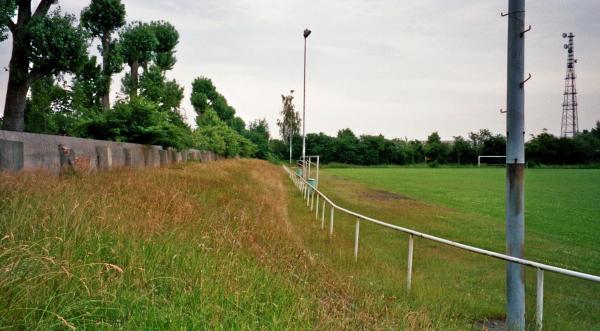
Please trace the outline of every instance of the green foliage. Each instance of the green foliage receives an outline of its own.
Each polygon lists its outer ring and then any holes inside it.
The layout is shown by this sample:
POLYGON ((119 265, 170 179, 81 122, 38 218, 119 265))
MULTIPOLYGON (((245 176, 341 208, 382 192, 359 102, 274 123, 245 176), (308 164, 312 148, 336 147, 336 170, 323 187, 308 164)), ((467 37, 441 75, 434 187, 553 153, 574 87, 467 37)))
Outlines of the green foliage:
POLYGON ((256 120, 250 123, 247 131, 244 135, 257 147, 255 153, 251 156, 262 159, 267 159, 270 153, 269 146, 269 142, 270 136, 268 126, 266 119, 259 119, 261 120, 256 120))
POLYGON ((596 127, 590 131, 586 130, 572 138, 562 137, 557 137, 545 131, 536 136, 532 136, 532 138, 526 145, 526 158, 529 163, 534 166, 539 164, 558 165, 592 164, 600 162, 600 138, 597 133, 600 132, 600 122, 596 122, 596 127))
POLYGON ((125 18, 126 14, 125 7, 120 0, 92 0, 89 6, 83 9, 80 16, 81 18, 81 25, 95 37, 101 37, 112 32, 125 25, 125 18))
POLYGON ((356 136, 351 129, 347 128, 338 131, 337 136, 335 150, 335 160, 342 163, 355 163, 362 164, 362 161, 360 157, 358 148, 359 146, 359 140, 356 136))
POLYGON ((131 100, 118 102, 111 110, 97 114, 91 115, 83 120, 78 129, 78 136, 97 139, 109 140, 174 147, 180 149, 191 147, 191 133, 188 127, 173 123, 167 112, 161 111, 157 104, 142 97, 138 97, 131 100))
POLYGON ((211 79, 204 77, 197 77, 192 84, 192 93, 190 99, 196 113, 198 114, 197 121, 201 118, 204 113, 210 108, 214 110, 221 120, 231 124, 235 116, 235 109, 228 104, 224 96, 217 92, 216 88, 213 84, 211 79))
POLYGON ((103 76, 103 83, 99 88, 98 92, 103 96, 105 101, 104 108, 108 109, 110 105, 109 100, 111 81, 112 75, 121 71, 123 60, 115 42, 111 36, 113 32, 125 25, 125 7, 120 0, 92 0, 91 4, 81 12, 81 24, 92 36, 100 39, 99 51, 101 52, 103 60, 102 68, 103 76))
POLYGON ((119 52, 123 57, 124 62, 130 65, 136 63, 140 64, 152 60, 153 52, 159 44, 159 42, 149 24, 140 22, 134 22, 127 25, 120 33, 118 45, 119 52))
POLYGON ((229 121, 228 125, 239 133, 242 134, 244 134, 246 129, 246 125, 244 120, 241 118, 237 116, 235 117, 229 121))
MULTIPOLYGON (((172 69, 176 61, 174 49, 178 42, 179 35, 177 31, 170 23, 163 21, 155 21, 148 23, 136 22, 128 25, 121 33, 118 48, 125 62, 129 64, 131 73, 123 78, 123 91, 127 93, 131 96, 137 95, 137 72, 140 66, 144 66, 144 73, 147 74, 150 67, 158 68, 162 75, 166 71, 172 69)), ((175 86, 171 83, 171 87, 175 86)))
POLYGON ((158 43, 154 51, 155 55, 154 60, 157 66, 163 71, 172 69, 176 61, 174 54, 175 53, 174 49, 178 43, 179 37, 179 33, 170 23, 163 21, 154 21, 150 23, 150 27, 154 34, 158 42, 158 43))
POLYGON ((459 164, 473 162, 477 156, 475 150, 471 144, 461 136, 455 137, 450 149, 449 161, 450 160, 459 164))
POLYGON ((257 147, 253 142, 241 135, 221 120, 214 110, 208 109, 198 121, 199 126, 193 133, 193 145, 196 149, 213 151, 218 154, 230 157, 234 157, 238 156, 245 157, 251 157, 256 153, 257 147))
POLYGON ((29 50, 29 55, 33 69, 32 73, 38 73, 39 77, 49 74, 56 75, 66 72, 76 72, 86 61, 87 50, 86 35, 82 28, 75 27, 75 16, 67 14, 63 16, 58 9, 50 15, 32 18, 32 22, 28 26, 28 33, 31 38, 31 47, 29 50))
POLYGON ((73 108, 79 111, 86 110, 99 110, 101 107, 101 97, 105 92, 105 78, 102 74, 102 67, 96 63, 96 57, 93 56, 87 59, 87 60, 76 74, 73 80, 72 93, 72 104, 73 108))
POLYGON ((156 102, 162 110, 166 111, 177 112, 184 96, 183 91, 183 87, 178 84, 175 80, 167 80, 163 71, 157 66, 153 65, 141 75, 139 84, 140 90, 140 95, 149 100, 156 102))
POLYGON ((208 109, 211 103, 217 96, 216 88, 213 84, 211 79, 204 77, 198 77, 193 81, 192 86, 192 93, 190 97, 191 104, 193 105, 194 109, 198 116, 197 121, 208 109))
POLYGON ((9 24, 12 24, 12 18, 15 13, 17 8, 15 0, 1 0, 0 3, 0 43, 8 38, 7 32, 9 31, 9 24))
POLYGON ((69 91, 56 84, 52 76, 47 76, 32 83, 31 90, 31 97, 27 99, 25 122, 25 131, 34 133, 57 134, 66 134, 71 132, 77 121, 76 115, 72 109, 69 91))
POLYGON ((474 148, 477 155, 505 155, 506 151, 506 140, 504 136, 499 134, 494 135, 487 129, 482 129, 477 132, 473 132, 469 133, 469 137, 471 140, 474 148))
POLYGON ((429 161, 436 161, 439 163, 446 163, 449 152, 449 147, 447 143, 443 143, 438 133, 434 131, 428 138, 426 143, 424 147, 426 156, 429 161))

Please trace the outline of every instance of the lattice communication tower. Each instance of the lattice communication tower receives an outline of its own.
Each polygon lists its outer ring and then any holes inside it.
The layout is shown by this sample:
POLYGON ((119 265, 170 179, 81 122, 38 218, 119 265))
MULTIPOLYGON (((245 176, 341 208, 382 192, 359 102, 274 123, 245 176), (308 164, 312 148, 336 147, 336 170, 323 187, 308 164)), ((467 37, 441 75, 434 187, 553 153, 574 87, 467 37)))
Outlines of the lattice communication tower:
POLYGON ((568 38, 568 43, 563 45, 568 54, 567 63, 567 68, 565 80, 565 85, 563 97, 562 110, 561 136, 566 137, 573 137, 579 132, 578 127, 578 114, 577 109, 578 107, 577 98, 575 64, 578 60, 574 58, 574 33, 563 33, 563 38, 568 38))

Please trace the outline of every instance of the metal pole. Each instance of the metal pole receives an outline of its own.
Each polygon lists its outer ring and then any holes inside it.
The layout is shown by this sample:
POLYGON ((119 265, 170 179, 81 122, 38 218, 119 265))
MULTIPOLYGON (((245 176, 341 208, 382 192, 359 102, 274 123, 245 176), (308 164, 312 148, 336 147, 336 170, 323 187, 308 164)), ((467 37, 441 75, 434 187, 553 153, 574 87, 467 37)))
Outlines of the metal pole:
POLYGON ((333 234, 334 213, 334 209, 332 205, 331 209, 330 224, 330 230, 329 233, 331 238, 333 234))
POLYGON ((536 308, 536 325, 538 330, 542 330, 543 312, 543 304, 544 270, 539 268, 537 270, 537 284, 536 303, 537 301, 536 308))
POLYGON ((304 189, 304 199, 307 200, 308 194, 308 185, 305 183, 303 183, 304 189))
POLYGON ((407 264, 407 293, 410 293, 412 285, 412 271, 413 253, 414 239, 412 234, 410 234, 409 237, 408 253, 407 264))
MULTIPOLYGON (((305 164, 304 166, 306 153, 305 136, 305 111, 306 89, 306 54, 307 36, 305 36, 304 39, 304 73, 303 94, 303 110, 302 121, 303 119, 302 128, 302 154, 303 168, 305 168, 305 164)), ((306 178, 306 175, 303 176, 306 178)))
MULTIPOLYGON (((506 239, 507 255, 523 258, 524 244, 524 178, 525 164, 524 141, 524 38, 525 0, 509 0, 508 17, 507 87, 507 139, 506 162, 507 166, 506 187, 506 239)), ((524 267, 517 263, 507 262, 507 326, 509 330, 525 330, 525 296, 524 267)))
POLYGON ((321 225, 321 229, 324 229, 324 224, 325 218, 324 220, 325 214, 325 200, 323 203, 322 210, 321 225))
POLYGON ((360 224, 360 220, 358 217, 356 221, 355 237, 354 256, 355 262, 357 261, 358 251, 359 238, 360 224))
POLYGON ((319 220, 318 219, 319 203, 319 194, 317 193, 316 203, 315 212, 315 219, 319 220))
POLYGON ((318 189, 319 185, 319 178, 320 162, 320 156, 317 156, 317 161, 316 168, 317 166, 316 175, 316 186, 318 189))
POLYGON ((289 144, 290 145, 289 152, 289 163, 291 167, 292 161, 292 139, 293 135, 294 134, 290 133, 289 144))

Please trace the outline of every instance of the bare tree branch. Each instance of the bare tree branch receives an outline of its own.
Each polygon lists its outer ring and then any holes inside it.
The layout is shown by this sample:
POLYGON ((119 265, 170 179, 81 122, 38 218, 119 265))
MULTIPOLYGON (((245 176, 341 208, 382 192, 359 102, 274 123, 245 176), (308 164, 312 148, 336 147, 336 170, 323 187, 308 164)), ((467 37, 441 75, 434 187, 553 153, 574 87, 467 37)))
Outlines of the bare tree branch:
POLYGON ((50 6, 57 2, 55 1, 57 0, 42 0, 39 4, 33 15, 33 17, 44 16, 48 13, 50 6))
POLYGON ((14 34, 16 28, 16 24, 11 20, 13 19, 9 19, 7 23, 7 25, 10 31, 14 34))

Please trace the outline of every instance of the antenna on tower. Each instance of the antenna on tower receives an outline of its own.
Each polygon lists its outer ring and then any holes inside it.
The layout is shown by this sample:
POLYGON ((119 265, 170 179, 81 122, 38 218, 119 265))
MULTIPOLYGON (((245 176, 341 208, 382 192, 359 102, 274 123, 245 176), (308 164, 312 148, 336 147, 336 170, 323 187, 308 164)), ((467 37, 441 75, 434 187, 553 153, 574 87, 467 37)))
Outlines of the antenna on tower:
POLYGON ((568 54, 567 61, 567 68, 565 80, 565 85, 563 97, 562 110, 561 133, 561 137, 573 137, 579 132, 578 127, 577 97, 576 84, 575 82, 576 78, 575 69, 574 67, 578 60, 574 58, 574 33, 562 33, 563 38, 568 38, 568 43, 563 45, 568 54))

